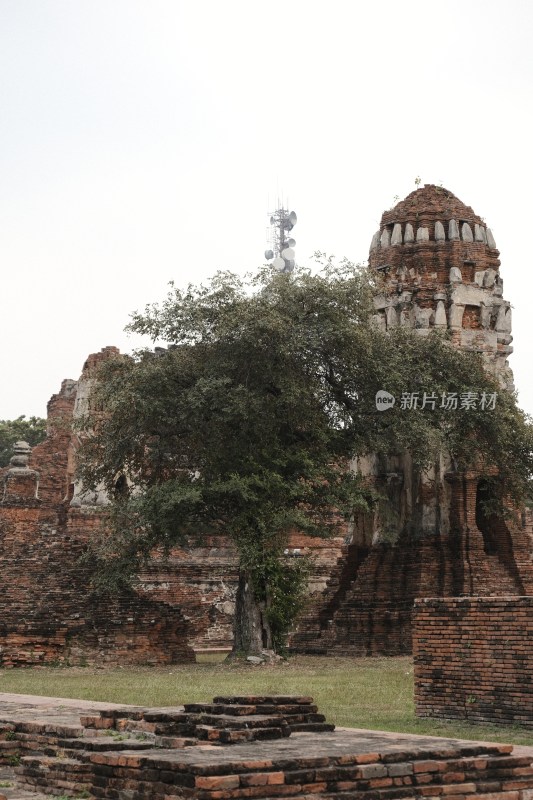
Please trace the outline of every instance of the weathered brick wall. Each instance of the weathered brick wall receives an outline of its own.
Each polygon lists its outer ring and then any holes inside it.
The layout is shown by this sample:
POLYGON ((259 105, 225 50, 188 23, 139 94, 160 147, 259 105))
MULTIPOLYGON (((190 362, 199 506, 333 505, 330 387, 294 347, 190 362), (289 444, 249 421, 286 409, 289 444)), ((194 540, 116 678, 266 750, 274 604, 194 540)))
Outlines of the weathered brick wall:
POLYGON ((101 527, 102 512, 70 508, 68 499, 67 468, 67 451, 71 436, 69 422, 75 397, 75 383, 65 380, 60 393, 49 402, 48 437, 43 444, 36 447, 28 467, 29 448, 19 447, 11 464, 0 476, 3 487, 0 503, 0 665, 6 667, 59 662, 82 663, 164 663, 193 660, 194 655, 189 643, 189 626, 180 609, 144 597, 133 591, 125 592, 119 597, 95 596, 91 589, 91 565, 80 560, 92 536, 101 527))
MULTIPOLYGON (((238 554, 231 541, 222 536, 206 536, 199 542, 193 542, 173 550, 167 558, 154 561, 140 573, 140 589, 148 597, 183 609, 189 621, 191 645, 197 650, 215 649, 231 647, 233 642, 233 624, 238 577, 238 554)), ((320 597, 343 551, 343 538, 323 540, 294 533, 289 537, 288 548, 290 557, 310 556, 313 562, 310 589, 313 594, 320 597)))
POLYGON ((0 665, 6 667, 50 663, 168 663, 194 659, 188 640, 188 625, 180 609, 144 598, 133 592, 125 593, 119 597, 95 597, 90 590, 90 567, 79 560, 91 535, 100 526, 98 515, 44 505, 31 507, 3 504, 0 508, 0 665))
MULTIPOLYGON (((411 652, 411 622, 413 603, 417 597, 471 595, 514 595, 533 594, 531 551, 530 520, 478 519, 483 531, 476 525, 476 497, 478 477, 471 475, 453 479, 449 503, 450 513, 450 530, 414 536, 405 531, 394 544, 369 542, 366 535, 354 535, 354 542, 344 548, 325 589, 313 597, 301 617, 291 639, 291 648, 298 652, 363 655, 394 655, 411 652)), ((361 520, 355 526, 371 526, 372 522, 361 520)))
MULTIPOLYGON (((186 645, 198 649, 231 647, 238 555, 225 537, 208 537, 173 551, 167 560, 155 560, 140 574, 140 599, 125 598, 122 607, 96 610, 89 599, 89 578, 77 561, 100 522, 100 512, 94 507, 73 508, 69 503, 73 481, 70 422, 77 391, 74 383, 66 380, 49 405, 49 437, 31 453, 28 472, 10 475, 8 499, 0 504, 0 637, 4 664, 42 663, 46 661, 133 660, 156 661, 191 657, 186 645), (163 641, 168 633, 165 620, 179 633, 172 646, 163 641), (99 620, 94 637, 88 636, 95 619, 99 620), (138 614, 131 613, 133 603, 138 601, 138 614), (38 472, 39 492, 34 496, 38 472), (114 629, 107 621, 117 620, 114 629)), ((450 528, 414 539, 402 535, 395 545, 374 542, 375 522, 371 517, 358 519, 351 544, 348 530, 341 537, 325 541, 292 534, 289 544, 290 555, 310 554, 314 561, 309 601, 290 643, 297 652, 346 653, 357 655, 410 653, 412 608, 415 597, 533 593, 531 553, 531 517, 511 523, 476 518, 476 475, 453 478, 448 499, 450 528)))
POLYGON ((227 648, 233 643, 233 621, 238 580, 238 562, 236 553, 230 542, 223 537, 207 536, 200 544, 191 542, 189 547, 184 546, 173 550, 167 558, 152 561, 140 574, 140 588, 144 595, 152 600, 161 601, 184 610, 189 622, 189 638, 192 646, 197 650, 227 648))
POLYGON ((356 656, 407 654, 411 652, 411 617, 414 600, 418 596, 430 593, 454 594, 454 587, 463 582, 462 563, 454 540, 433 536, 414 541, 404 536, 394 546, 383 543, 367 547, 354 544, 346 547, 337 569, 325 593, 314 601, 303 616, 292 639, 292 648, 297 651, 336 654, 349 653, 356 656))
MULTIPOLYGON (((32 450, 27 470, 0 470, 0 481, 8 487, 0 496, 0 663, 5 666, 57 662, 169 662, 193 657, 190 649, 231 648, 233 637, 234 604, 238 578, 238 558, 234 546, 224 537, 206 536, 173 551, 168 558, 154 559, 139 576, 138 593, 116 600, 97 600, 91 595, 89 567, 79 561, 93 535, 100 529, 102 510, 92 506, 72 507, 72 414, 77 397, 75 381, 64 381, 60 391, 48 403, 48 437, 32 450)), ((322 590, 341 550, 342 539, 326 542, 294 534, 289 545, 291 552, 314 553, 316 565, 312 582, 314 590, 322 590)), ((91 376, 100 359, 117 352, 111 347, 88 359, 82 374, 91 376)))
POLYGON ((413 648, 415 667, 415 692, 416 712, 418 716, 466 719, 475 722, 516 723, 533 727, 533 652, 531 646, 533 634, 533 596, 520 597, 471 597, 436 599, 420 599, 416 601, 413 619, 413 648))
POLYGON ((33 449, 30 462, 30 466, 39 472, 39 497, 43 503, 60 503, 66 500, 69 489, 67 479, 68 450, 72 435, 71 421, 76 395, 76 382, 69 380, 63 380, 60 392, 52 396, 47 407, 47 438, 33 449))

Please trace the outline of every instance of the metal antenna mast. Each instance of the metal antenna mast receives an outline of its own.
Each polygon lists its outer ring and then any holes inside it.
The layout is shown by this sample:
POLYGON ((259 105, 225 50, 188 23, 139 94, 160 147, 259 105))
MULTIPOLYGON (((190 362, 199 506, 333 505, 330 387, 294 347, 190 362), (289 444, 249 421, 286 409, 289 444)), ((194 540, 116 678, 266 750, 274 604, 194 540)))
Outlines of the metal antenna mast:
POLYGON ((269 261, 273 259, 272 264, 279 272, 289 273, 293 271, 295 266, 295 254, 294 247, 296 243, 293 238, 288 237, 297 221, 297 217, 294 211, 290 212, 279 203, 280 207, 270 215, 270 227, 267 231, 267 240, 270 246, 265 252, 265 258, 269 261))

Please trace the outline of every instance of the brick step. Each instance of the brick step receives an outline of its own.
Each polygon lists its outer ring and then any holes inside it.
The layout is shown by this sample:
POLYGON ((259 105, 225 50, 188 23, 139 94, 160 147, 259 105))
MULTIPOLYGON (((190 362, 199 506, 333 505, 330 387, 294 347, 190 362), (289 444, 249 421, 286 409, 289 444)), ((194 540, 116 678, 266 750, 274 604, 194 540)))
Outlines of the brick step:
POLYGON ((260 715, 251 715, 243 718, 226 715, 200 714, 194 715, 190 714, 188 719, 195 725, 209 725, 216 728, 225 729, 250 729, 272 727, 284 727, 288 724, 283 717, 260 715))
POLYGON ((198 745, 198 738, 194 737, 183 737, 161 736, 155 736, 155 747, 162 749, 180 749, 186 747, 198 745))
POLYGON ((237 716, 262 715, 275 715, 287 717, 295 715, 300 716, 303 714, 316 714, 318 711, 318 706, 311 704, 289 704, 259 703, 252 705, 221 703, 215 703, 211 704, 203 703, 195 703, 184 705, 185 713, 196 713, 200 712, 214 714, 221 714, 237 716))
POLYGON ((72 752, 86 751, 99 752, 125 750, 144 750, 153 748, 155 745, 155 736, 151 735, 149 739, 128 738, 118 739, 118 737, 84 738, 58 740, 57 749, 61 749, 72 752))
POLYGON ((231 744, 249 741, 257 741, 278 740, 290 736, 290 729, 278 727, 272 727, 268 728, 264 728, 251 731, 245 730, 221 731, 220 740, 221 744, 231 744))
POLYGON ((177 724, 162 723, 154 725, 156 737, 182 737, 189 738, 198 737, 198 730, 205 727, 221 730, 259 730, 267 728, 274 728, 289 732, 282 736, 290 734, 291 727, 286 719, 282 717, 235 717, 219 715, 207 715, 200 714, 192 716, 187 723, 177 724))
POLYGON ((308 705, 313 703, 313 698, 309 696, 285 695, 249 695, 245 696, 216 696, 213 701, 215 704, 236 705, 258 705, 263 704, 286 705, 308 705))
POLYGON ((226 781, 215 775, 197 778, 195 797, 199 800, 214 800, 220 796, 220 789, 231 789, 231 798, 235 800, 252 796, 257 798, 304 797, 308 800, 329 797, 333 800, 399 800, 403 798, 442 797, 458 798, 471 797, 480 800, 516 800, 530 796, 521 794, 520 789, 528 791, 532 780, 511 774, 498 780, 493 778, 482 780, 477 776, 470 780, 466 777, 458 780, 443 780, 443 776, 424 773, 394 776, 394 772, 402 772, 403 766, 413 769, 413 765, 398 765, 400 770, 381 764, 371 764, 361 770, 363 776, 335 779, 336 769, 314 770, 303 770, 292 773, 288 772, 283 775, 274 773, 272 783, 262 780, 262 775, 252 773, 226 776, 226 781))
POLYGON ((335 730, 335 725, 331 723, 321 722, 311 722, 297 723, 293 724, 292 721, 289 725, 291 732, 331 732, 335 730))
POLYGON ((194 731, 195 731, 196 722, 190 721, 184 722, 183 720, 178 723, 152 723, 155 736, 178 736, 191 737, 195 735, 194 731))
POLYGON ((196 735, 199 741, 219 742, 223 744, 229 744, 241 742, 269 740, 289 737, 291 732, 289 726, 271 726, 251 729, 247 728, 220 728, 207 725, 199 725, 196 729, 196 735))
MULTIPOLYGON (((144 733, 150 740, 144 739, 140 745, 136 742, 132 749, 148 749, 153 746, 164 747, 167 743, 176 741, 176 747, 188 747, 200 742, 210 741, 222 744, 260 740, 286 738, 292 731, 313 732, 330 732, 335 727, 327 723, 310 696, 298 695, 247 695, 243 696, 218 696, 210 703, 190 703, 182 707, 170 707, 153 709, 140 707, 102 710, 98 715, 88 715, 81 718, 84 729, 93 731, 97 741, 113 730, 125 732, 129 740, 135 740, 135 733, 144 733)), ((92 746, 90 750, 104 752, 108 749, 129 749, 125 741, 121 748, 102 744, 92 746)))
MULTIPOLYGON (((533 779, 531 757, 509 755, 503 746, 472 745, 459 751, 447 742, 440 750, 419 748, 414 752, 387 749, 381 757, 373 752, 350 756, 313 756, 304 752, 300 758, 288 758, 281 753, 274 761, 261 759, 250 762, 219 760, 204 762, 169 760, 167 755, 148 754, 146 758, 127 754, 121 758, 105 754, 92 756, 95 775, 91 792, 97 797, 115 800, 125 786, 135 800, 164 800, 173 794, 203 800, 244 800, 248 798, 275 799, 290 796, 308 800, 328 797, 332 800, 402 800, 406 798, 433 798, 450 796, 450 800, 469 798, 480 800, 528 800, 533 779), (121 767, 115 774, 109 771, 113 765, 121 767)), ((229 731, 229 735, 241 737, 240 741, 249 741, 246 737, 265 731, 229 731)))
POLYGON ((126 713, 121 711, 115 711, 115 716, 118 718, 143 719, 156 720, 171 720, 183 714, 184 709, 183 704, 179 706, 165 707, 148 707, 144 709, 137 708, 126 713))
POLYGON ((73 774, 81 774, 86 775, 91 772, 91 765, 89 761, 83 761, 76 759, 61 757, 50 757, 46 756, 34 757, 21 757, 21 764, 15 768, 16 775, 26 775, 46 770, 57 771, 62 771, 67 770, 73 774))
POLYGON ((73 738, 86 735, 84 728, 80 726, 53 724, 36 723, 24 721, 25 722, 17 722, 14 726, 14 731, 17 735, 22 734, 29 734, 33 736, 56 737, 64 737, 73 738))
POLYGON ((80 722, 83 728, 94 729, 109 729, 114 727, 116 720, 121 718, 126 719, 132 719, 143 720, 145 712, 150 710, 146 708, 133 707, 129 709, 103 709, 98 714, 92 715, 85 715, 80 717, 80 722))
POLYGON ((326 718, 323 714, 318 714, 309 713, 311 714, 291 715, 283 718, 290 726, 293 730, 297 729, 293 726, 300 724, 305 723, 321 723, 325 722, 326 718))
POLYGON ((184 705, 184 713, 199 713, 220 714, 236 716, 248 716, 256 713, 256 705, 232 704, 189 703, 184 705))
POLYGON ((17 784, 29 790, 61 795, 85 793, 90 791, 92 780, 92 765, 88 762, 84 763, 70 758, 44 757, 22 757, 20 766, 15 767, 14 771, 17 776, 17 784))
MULTIPOLYGON (((83 728, 77 729, 48 727, 48 731, 43 728, 40 732, 27 733, 22 730, 9 731, 9 739, 0 739, 0 750, 15 748, 31 749, 54 746, 59 748, 70 747, 80 748, 88 750, 93 749, 98 749, 99 743, 116 742, 120 745, 119 733, 114 737, 110 735, 112 731, 94 731, 94 735, 87 735, 87 730, 83 728)), ((138 737, 132 736, 131 741, 135 743, 142 740, 148 746, 154 738, 153 734, 141 730, 138 737)))
MULTIPOLYGON (((116 722, 114 730, 121 733, 132 732, 139 734, 146 734, 151 735, 156 733, 157 723, 149 722, 143 720, 125 719, 121 718, 116 720, 116 722)), ((100 736, 109 734, 105 732, 99 732, 100 736)))
POLYGON ((44 774, 48 774, 66 778, 67 773, 72 779, 72 776, 78 776, 80 780, 84 777, 90 777, 91 773, 91 765, 88 763, 83 763, 74 759, 63 758, 57 759, 42 757, 42 761, 38 762, 33 759, 31 764, 25 762, 23 758, 20 765, 14 768, 17 776, 17 780, 24 778, 33 778, 44 774))
POLYGON ((4 755, 10 753, 19 749, 21 744, 15 740, 0 740, 0 759, 4 755))

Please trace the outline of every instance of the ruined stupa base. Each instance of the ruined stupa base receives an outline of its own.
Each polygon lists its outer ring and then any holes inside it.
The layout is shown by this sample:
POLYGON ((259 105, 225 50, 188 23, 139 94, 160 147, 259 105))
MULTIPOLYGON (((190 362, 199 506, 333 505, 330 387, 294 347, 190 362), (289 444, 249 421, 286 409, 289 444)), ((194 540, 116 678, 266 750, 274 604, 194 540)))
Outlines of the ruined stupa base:
POLYGON ((0 694, 0 766, 19 762, 9 770, 14 785, 4 789, 8 800, 19 800, 27 789, 40 794, 74 795, 115 800, 167 800, 172 797, 189 797, 201 800, 227 800, 256 797, 338 798, 342 800, 392 800, 403 798, 430 798, 451 795, 457 800, 476 796, 477 800, 529 800, 533 795, 533 749, 468 741, 354 729, 323 730, 334 727, 311 719, 317 716, 311 697, 268 697, 216 698, 219 702, 172 708, 143 708, 83 701, 0 694), (223 744, 220 738, 210 738, 206 729, 239 733, 232 744, 223 744), (278 726, 273 738, 254 738, 254 734, 278 726), (196 726, 195 735, 184 736, 183 725, 196 726), (308 722, 294 722, 303 715, 308 722), (297 729, 308 724, 307 733, 297 729))

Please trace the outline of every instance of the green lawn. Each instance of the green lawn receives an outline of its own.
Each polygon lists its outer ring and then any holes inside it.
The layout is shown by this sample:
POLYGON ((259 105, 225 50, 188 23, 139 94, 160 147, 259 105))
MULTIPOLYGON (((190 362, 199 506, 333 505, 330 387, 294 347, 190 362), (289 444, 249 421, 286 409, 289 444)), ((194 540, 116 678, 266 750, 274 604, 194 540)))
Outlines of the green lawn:
POLYGON ((254 667, 240 664, 203 663, 155 668, 151 667, 102 669, 86 668, 57 668, 0 670, 0 692, 12 692, 146 705, 178 705, 186 702, 209 701, 217 694, 273 693, 311 695, 328 720, 340 726, 356 727, 533 745, 533 732, 511 726, 478 725, 418 719, 414 717, 412 660, 408 657, 363 659, 310 657, 299 656, 279 665, 254 667))

